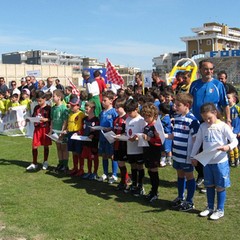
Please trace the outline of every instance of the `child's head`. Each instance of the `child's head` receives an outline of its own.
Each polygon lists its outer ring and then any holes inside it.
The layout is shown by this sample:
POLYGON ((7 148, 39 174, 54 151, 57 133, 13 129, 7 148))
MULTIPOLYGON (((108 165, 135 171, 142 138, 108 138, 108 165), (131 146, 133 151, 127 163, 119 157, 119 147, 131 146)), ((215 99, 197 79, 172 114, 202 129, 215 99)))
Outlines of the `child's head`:
POLYGON ((53 95, 51 91, 47 91, 45 94, 46 99, 47 101, 51 100, 53 95))
POLYGON ((53 102, 56 104, 60 103, 63 99, 64 97, 64 95, 62 91, 63 90, 57 89, 53 91, 53 102))
POLYGON ((46 94, 42 91, 38 91, 36 94, 36 98, 39 106, 44 106, 46 102, 46 94))
POLYGON ((117 88, 117 97, 122 98, 120 97, 124 97, 124 92, 125 92, 123 88, 119 88, 118 90, 117 88))
POLYGON ((22 99, 25 99, 30 98, 30 90, 26 88, 22 89, 21 95, 22 99))
POLYGON ((125 107, 126 99, 124 98, 117 98, 117 99, 115 103, 115 108, 118 114, 119 116, 120 114, 120 116, 125 114, 124 105, 125 107))
POLYGON ((88 115, 92 113, 94 113, 95 108, 96 106, 95 102, 91 101, 87 101, 85 104, 85 113, 88 115))
POLYGON ((69 99, 70 108, 72 112, 78 112, 80 107, 79 102, 80 104, 80 100, 76 94, 71 94, 70 101, 69 99))
POLYGON ((200 113, 202 117, 202 118, 204 121, 205 122, 211 125, 211 124, 216 123, 217 119, 222 117, 220 115, 220 114, 217 109, 215 105, 212 103, 206 103, 202 105, 200 109, 200 113))
POLYGON ((102 93, 102 105, 104 109, 108 109, 112 107, 113 101, 114 100, 116 95, 115 94, 112 90, 108 90, 102 93))
POLYGON ((184 114, 188 113, 190 108, 191 108, 193 102, 193 98, 191 94, 189 93, 178 93, 175 99, 175 103, 176 111, 178 114, 184 114))
POLYGON ((169 103, 172 101, 173 101, 174 97, 174 94, 173 93, 169 91, 165 91, 164 98, 165 96, 165 100, 168 104, 169 103))
POLYGON ((170 105, 164 102, 159 105, 159 110, 160 114, 161 114, 165 115, 170 113, 170 105))
POLYGON ((15 94, 12 94, 10 99, 12 103, 14 103, 18 102, 19 97, 17 93, 13 93, 15 94))
POLYGON ((230 92, 232 93, 228 93, 227 96, 229 103, 230 106, 232 106, 239 102, 238 97, 236 93, 237 92, 230 92))
POLYGON ((4 98, 4 94, 1 90, 0 92, 0 99, 3 99, 4 98))
POLYGON ((88 94, 86 90, 81 90, 80 95, 80 97, 81 101, 85 101, 88 100, 88 94))
POLYGON ((152 103, 148 103, 150 102, 146 103, 142 106, 141 113, 142 117, 143 116, 145 121, 149 124, 156 120, 158 116, 158 110, 156 106, 152 103))
POLYGON ((137 101, 133 99, 128 99, 130 100, 127 100, 124 106, 124 109, 127 114, 131 117, 133 118, 137 116, 138 114, 138 103, 137 101))
POLYGON ((66 86, 65 89, 65 95, 68 95, 72 93, 73 88, 70 86, 66 86))

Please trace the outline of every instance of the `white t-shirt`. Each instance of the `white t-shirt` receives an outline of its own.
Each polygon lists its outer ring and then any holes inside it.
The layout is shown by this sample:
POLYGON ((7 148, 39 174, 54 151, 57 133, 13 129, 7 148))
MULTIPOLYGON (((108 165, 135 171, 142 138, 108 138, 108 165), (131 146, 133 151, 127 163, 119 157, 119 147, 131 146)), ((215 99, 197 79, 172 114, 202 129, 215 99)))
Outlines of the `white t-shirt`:
MULTIPOLYGON (((127 117, 126 122, 126 126, 125 130, 127 135, 129 138, 132 137, 138 133, 143 133, 143 130, 146 125, 146 123, 141 115, 136 116, 135 118, 127 117)), ((131 155, 136 154, 141 154, 143 153, 143 149, 142 147, 138 147, 138 141, 130 142, 132 141, 127 141, 127 154, 131 155)))

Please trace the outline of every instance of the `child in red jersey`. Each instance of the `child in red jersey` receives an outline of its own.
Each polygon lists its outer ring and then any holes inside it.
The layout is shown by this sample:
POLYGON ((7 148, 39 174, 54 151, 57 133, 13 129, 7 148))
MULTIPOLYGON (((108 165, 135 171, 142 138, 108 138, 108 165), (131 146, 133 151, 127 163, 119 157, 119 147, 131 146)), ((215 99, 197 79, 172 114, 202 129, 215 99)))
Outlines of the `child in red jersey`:
POLYGON ((38 104, 34 109, 32 117, 39 117, 40 121, 34 123, 34 129, 32 145, 32 150, 33 162, 26 169, 27 171, 32 170, 36 170, 38 166, 37 163, 38 151, 38 147, 40 146, 44 146, 44 160, 43 164, 42 169, 45 170, 48 168, 48 164, 49 146, 50 145, 52 144, 51 139, 45 134, 48 134, 50 130, 50 126, 51 118, 50 119, 51 107, 47 105, 46 104, 46 97, 44 92, 40 91, 39 91, 36 96, 38 104))

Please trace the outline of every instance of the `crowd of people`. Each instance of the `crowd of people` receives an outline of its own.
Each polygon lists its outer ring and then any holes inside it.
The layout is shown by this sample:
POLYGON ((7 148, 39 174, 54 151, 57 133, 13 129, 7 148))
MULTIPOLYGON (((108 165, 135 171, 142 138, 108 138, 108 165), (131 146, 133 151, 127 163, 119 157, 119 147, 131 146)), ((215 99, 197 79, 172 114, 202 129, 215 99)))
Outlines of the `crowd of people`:
POLYGON ((172 208, 181 211, 189 211, 194 209, 194 195, 196 188, 204 182, 208 204, 206 209, 200 213, 201 218, 209 216, 211 220, 216 220, 224 216, 224 206, 226 198, 226 188, 230 186, 230 166, 238 166, 239 162, 238 145, 238 138, 240 134, 238 95, 235 87, 226 82, 227 76, 226 72, 220 71, 215 79, 213 75, 214 71, 214 64, 208 60, 202 60, 199 64, 200 79, 190 82, 191 72, 178 72, 175 81, 168 87, 156 71, 152 73, 153 84, 151 88, 144 88, 142 72, 137 73, 134 86, 130 85, 125 88, 119 88, 116 94, 108 88, 98 70, 94 72, 94 78, 91 78, 89 71, 82 71, 86 89, 80 91, 80 95, 73 94, 73 88, 69 86, 63 87, 58 79, 48 78, 46 83, 29 76, 21 79, 21 85, 17 88, 16 80, 11 82, 11 90, 4 84, 4 78, 0 77, 0 110, 3 117, 13 106, 26 105, 31 112, 31 116, 39 119, 34 124, 34 130, 32 144, 32 162, 25 170, 30 171, 38 170, 38 146, 44 146, 44 161, 41 169, 48 170, 49 147, 52 143, 50 136, 57 134, 56 144, 58 161, 55 171, 60 174, 66 174, 92 180, 106 181, 110 184, 118 183, 117 189, 137 196, 143 196, 150 202, 157 200, 159 195, 159 167, 170 165, 176 170, 178 195, 172 202, 172 208), (210 158, 204 166, 194 157, 199 153, 210 149, 215 150, 216 154, 210 158), (151 189, 149 193, 145 194, 144 183, 145 170, 146 168, 150 179, 151 189), (157 127, 159 119, 164 130, 164 142, 157 127), (100 155, 102 159, 103 174, 98 177, 99 159, 100 155), (73 168, 69 170, 69 153, 72 153, 73 168), (217 197, 216 208, 214 208, 215 193, 217 197), (87 160, 87 167, 83 168, 85 160, 87 160), (139 142, 145 142, 144 148, 139 142), (198 175, 194 176, 195 168, 198 175), (128 164, 130 164, 130 171, 128 171, 128 164))

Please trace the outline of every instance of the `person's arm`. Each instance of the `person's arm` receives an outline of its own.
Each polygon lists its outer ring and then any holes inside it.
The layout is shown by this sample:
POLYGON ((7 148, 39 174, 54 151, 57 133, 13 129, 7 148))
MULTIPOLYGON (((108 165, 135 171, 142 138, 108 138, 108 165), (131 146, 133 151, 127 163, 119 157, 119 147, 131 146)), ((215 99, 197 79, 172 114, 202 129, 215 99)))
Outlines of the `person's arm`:
POLYGON ((226 118, 226 122, 231 128, 231 122, 230 113, 230 109, 229 105, 228 105, 224 107, 224 114, 226 118))

